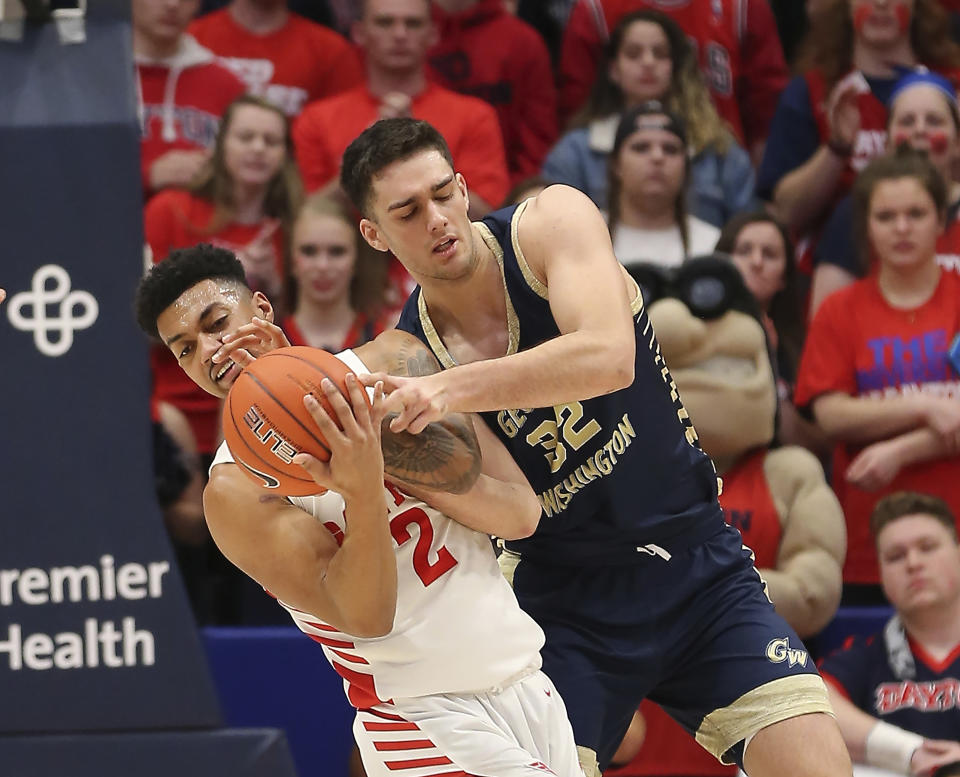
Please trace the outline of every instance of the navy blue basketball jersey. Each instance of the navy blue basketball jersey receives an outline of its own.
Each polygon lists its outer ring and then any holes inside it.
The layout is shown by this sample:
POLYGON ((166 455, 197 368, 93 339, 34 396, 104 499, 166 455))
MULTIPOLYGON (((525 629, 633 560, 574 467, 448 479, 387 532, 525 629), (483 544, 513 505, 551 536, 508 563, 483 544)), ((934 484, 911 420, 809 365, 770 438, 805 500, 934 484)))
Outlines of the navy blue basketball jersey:
MULTIPOLYGON (((557 563, 581 564, 625 561, 653 551, 643 546, 660 543, 712 522, 723 522, 717 499, 717 477, 711 461, 703 451, 663 359, 638 291, 633 307, 637 345, 634 383, 628 388, 596 398, 549 407, 512 409, 482 413, 485 421, 507 447, 539 496, 543 511, 537 532, 531 538, 508 543, 508 548, 529 557, 557 563)), ((510 354, 531 348, 560 334, 548 303, 548 289, 533 275, 519 247, 516 228, 524 208, 522 204, 491 213, 478 224, 482 237, 497 259, 504 277, 510 354)), ((397 326, 426 342, 445 369, 456 365, 433 325, 419 286, 407 301, 397 326)))
POLYGON ((909 651, 913 659, 909 673, 897 671, 891 666, 890 653, 884 632, 865 639, 851 639, 844 647, 827 657, 821 664, 821 673, 856 706, 871 715, 892 724, 932 739, 956 740, 960 724, 960 645, 941 661, 937 661, 919 645, 908 638, 909 651))

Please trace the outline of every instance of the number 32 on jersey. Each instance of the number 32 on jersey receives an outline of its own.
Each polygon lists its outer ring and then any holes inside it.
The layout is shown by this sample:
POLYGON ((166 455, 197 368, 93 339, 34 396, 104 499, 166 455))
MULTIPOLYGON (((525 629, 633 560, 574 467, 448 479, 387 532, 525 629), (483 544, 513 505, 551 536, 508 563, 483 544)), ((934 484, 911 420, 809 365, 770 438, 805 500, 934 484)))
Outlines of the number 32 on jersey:
MULTIPOLYGON (((602 429, 596 419, 583 420, 583 406, 581 401, 553 406, 555 418, 551 420, 544 420, 525 436, 526 442, 533 447, 541 446, 552 473, 556 473, 566 461, 568 448, 577 451, 602 429)), ((516 436, 527 420, 525 413, 530 410, 508 410, 498 414, 497 420, 504 433, 511 438, 516 436)))

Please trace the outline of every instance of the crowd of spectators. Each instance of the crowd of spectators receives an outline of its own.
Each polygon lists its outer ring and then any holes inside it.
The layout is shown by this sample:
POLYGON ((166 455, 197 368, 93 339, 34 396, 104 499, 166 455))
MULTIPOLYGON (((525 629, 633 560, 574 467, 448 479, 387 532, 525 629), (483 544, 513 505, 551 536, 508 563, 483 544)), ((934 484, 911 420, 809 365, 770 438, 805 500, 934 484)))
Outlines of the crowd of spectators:
MULTIPOLYGON (((847 546, 843 571, 843 604, 897 605, 909 636, 926 628, 893 579, 892 537, 909 550, 915 533, 947 527, 936 548, 956 551, 956 517, 960 512, 960 147, 958 0, 581 0, 132 0, 142 154, 145 236, 152 262, 162 261, 175 248, 205 241, 228 247, 241 258, 251 283, 274 301, 289 341, 335 351, 361 344, 392 324, 412 285, 399 263, 367 246, 338 187, 341 156, 352 139, 380 117, 407 116, 428 120, 442 132, 468 185, 474 219, 558 182, 583 190, 607 217, 614 252, 622 263, 678 268, 694 257, 715 253, 737 268, 763 322, 778 388, 776 444, 800 445, 819 458, 845 515, 847 546)), ((199 493, 219 436, 217 403, 183 380, 168 350, 156 348, 151 357, 158 491, 196 613, 201 623, 264 623, 264 608, 248 608, 205 532, 199 493)), ((834 660, 835 692, 855 705, 863 684, 851 657, 834 660)), ((867 753, 862 720, 845 708, 841 723, 856 756, 867 753)), ((939 665, 911 641, 917 661, 939 665)), ((960 583, 953 559, 942 564, 960 583)), ((956 621, 960 610, 938 603, 956 621)))

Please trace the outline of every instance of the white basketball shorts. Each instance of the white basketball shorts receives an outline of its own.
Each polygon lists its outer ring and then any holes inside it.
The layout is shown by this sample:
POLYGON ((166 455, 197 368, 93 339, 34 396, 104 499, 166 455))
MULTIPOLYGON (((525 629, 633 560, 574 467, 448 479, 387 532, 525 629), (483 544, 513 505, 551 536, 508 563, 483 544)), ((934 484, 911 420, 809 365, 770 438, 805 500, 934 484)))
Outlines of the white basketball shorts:
POLYGON ((543 777, 548 774, 563 777, 582 777, 572 730, 563 701, 550 679, 538 669, 502 688, 462 695, 435 695, 401 700, 356 713, 354 733, 368 777, 543 777))

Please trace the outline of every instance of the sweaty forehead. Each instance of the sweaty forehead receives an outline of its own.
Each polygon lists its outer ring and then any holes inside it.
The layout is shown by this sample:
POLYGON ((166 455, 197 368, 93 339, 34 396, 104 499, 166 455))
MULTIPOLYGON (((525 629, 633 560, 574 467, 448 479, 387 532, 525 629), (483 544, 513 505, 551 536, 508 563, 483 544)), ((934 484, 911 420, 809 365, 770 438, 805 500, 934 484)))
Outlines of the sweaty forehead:
POLYGON ((233 281, 205 279, 187 289, 162 312, 157 320, 158 333, 164 341, 177 334, 187 334, 199 328, 203 314, 212 308, 222 306, 232 309, 238 306, 244 298, 243 289, 233 281))

